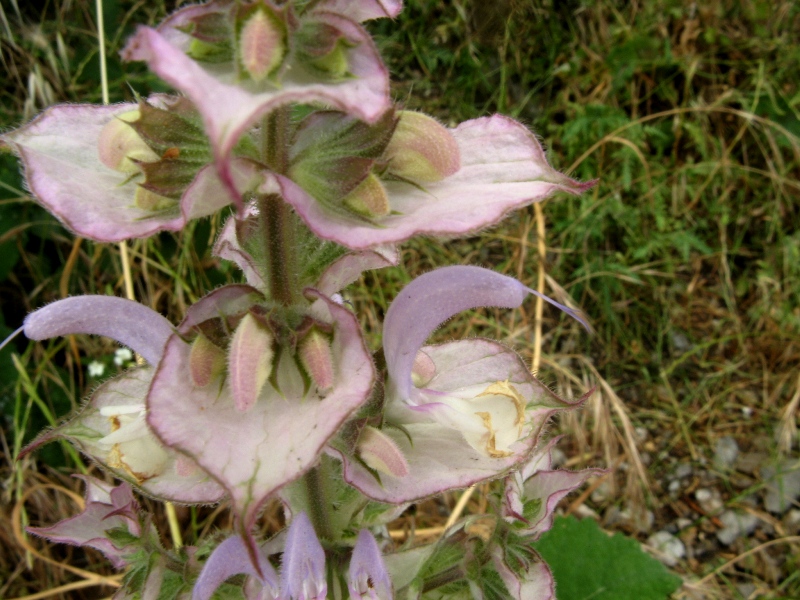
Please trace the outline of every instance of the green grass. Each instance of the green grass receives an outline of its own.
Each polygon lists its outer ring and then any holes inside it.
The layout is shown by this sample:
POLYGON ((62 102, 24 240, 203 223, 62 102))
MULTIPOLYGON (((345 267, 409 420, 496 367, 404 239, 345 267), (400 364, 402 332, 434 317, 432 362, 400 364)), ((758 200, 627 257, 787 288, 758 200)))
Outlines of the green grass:
MULTIPOLYGON (((650 432, 638 450, 649 455, 647 491, 633 469, 616 473, 617 492, 606 500, 589 504, 602 515, 612 505, 655 512, 657 527, 673 520, 681 509, 660 487, 663 476, 682 460, 700 467, 721 435, 733 435, 743 449, 777 454, 776 431, 797 421, 782 411, 797 390, 796 368, 800 354, 800 44, 796 41, 800 10, 793 2, 698 3, 696 8, 674 0, 640 3, 500 0, 496 2, 411 0, 398 20, 370 24, 394 77, 394 97, 408 107, 427 111, 449 124, 501 111, 523 121, 543 140, 553 165, 582 179, 600 178, 597 186, 579 198, 560 196, 545 204, 548 275, 562 287, 546 291, 585 309, 597 333, 591 337, 554 311, 545 309, 542 379, 562 393, 577 395, 603 379, 623 402, 618 405, 604 387, 586 410, 560 423, 571 435, 562 447, 571 455, 591 454, 581 465, 634 461, 619 408, 623 405, 633 425, 650 432)), ((15 329, 27 311, 67 294, 124 292, 116 247, 75 240, 22 192, 13 158, 0 155, 0 294, 4 331, 15 329)), ((15 127, 54 101, 100 101, 95 29, 90 3, 57 1, 46 3, 5 3, 0 27, 5 74, 0 94, 0 128, 15 127)), ((17 377, 8 352, 0 353, 0 407, 8 453, 69 411, 94 385, 84 370, 91 358, 111 355, 115 347, 104 340, 83 338, 33 347, 20 340, 15 348, 29 372, 29 381, 17 377)), ((371 273, 350 294, 375 346, 384 309, 413 274, 444 264, 469 263, 490 266, 535 285, 538 265, 533 210, 523 210, 481 235, 453 241, 416 240, 404 245, 403 268, 371 273)), ((174 319, 200 294, 236 276, 208 255, 220 218, 194 224, 178 236, 164 235, 133 245, 137 297, 174 319)), ((155 22, 164 12, 163 2, 105 1, 111 101, 166 89, 139 66, 120 64, 116 53, 136 22, 155 22)), ((483 311, 448 324, 438 336, 491 335, 512 344, 528 360, 533 355, 533 301, 520 312, 483 311)), ((735 584, 748 580, 775 597, 800 597, 797 562, 780 563, 778 577, 757 560, 706 584, 720 597, 734 597, 735 584)), ((0 539, 0 596, 13 598, 59 584, 44 566, 10 578, 22 554, 6 532, 0 539)), ((14 501, 33 483, 3 466, 4 500, 14 501)), ((47 476, 78 467, 71 456, 56 447, 39 461, 50 465, 47 476)), ((709 573, 721 557, 683 562, 679 572, 689 578, 709 573)), ((28 511, 35 517, 71 508, 43 492, 41 501, 28 511)), ((725 499, 735 503, 760 484, 726 491, 725 499)), ((48 549, 56 559, 75 559, 70 550, 48 549)))

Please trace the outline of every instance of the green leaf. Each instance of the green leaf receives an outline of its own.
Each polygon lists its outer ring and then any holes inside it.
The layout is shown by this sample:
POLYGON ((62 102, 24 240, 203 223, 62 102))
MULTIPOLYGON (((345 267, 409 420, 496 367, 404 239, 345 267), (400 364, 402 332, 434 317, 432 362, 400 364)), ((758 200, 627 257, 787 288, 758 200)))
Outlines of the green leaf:
POLYGON ((534 546, 551 568, 556 584, 557 599, 565 600, 664 600, 681 585, 681 578, 669 572, 666 567, 643 551, 639 543, 618 533, 611 537, 607 536, 592 519, 577 520, 571 517, 556 519, 553 527, 534 546))

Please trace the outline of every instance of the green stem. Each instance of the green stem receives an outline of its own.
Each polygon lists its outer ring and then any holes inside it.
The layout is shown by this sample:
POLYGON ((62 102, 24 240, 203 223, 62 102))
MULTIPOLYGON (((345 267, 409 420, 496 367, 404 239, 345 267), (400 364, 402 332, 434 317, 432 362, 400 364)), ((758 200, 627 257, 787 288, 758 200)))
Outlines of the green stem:
POLYGON ((293 216, 289 205, 278 195, 271 194, 261 197, 259 211, 261 231, 265 245, 264 252, 267 264, 270 294, 273 299, 286 306, 294 304, 297 291, 296 272, 296 262, 294 238, 293 216))
POLYGON ((309 512, 309 516, 314 526, 317 535, 324 540, 333 541, 336 537, 331 527, 330 510, 330 504, 325 483, 325 475, 322 464, 320 464, 309 471, 303 478, 306 487, 307 501, 307 505, 309 512))
MULTIPOLYGON (((294 224, 294 216, 290 207, 279 195, 271 194, 261 198, 259 203, 260 227, 260 234, 264 244, 263 255, 266 265, 270 295, 275 300, 286 306, 292 305, 296 300, 299 292, 296 279, 296 266, 294 224)), ((261 150, 263 162, 275 173, 286 174, 288 170, 290 116, 290 107, 282 107, 273 111, 263 119, 261 131, 261 150)))
POLYGON ((466 575, 465 571, 460 565, 456 565, 439 573, 428 579, 423 583, 422 593, 430 591, 447 584, 463 579, 466 575))

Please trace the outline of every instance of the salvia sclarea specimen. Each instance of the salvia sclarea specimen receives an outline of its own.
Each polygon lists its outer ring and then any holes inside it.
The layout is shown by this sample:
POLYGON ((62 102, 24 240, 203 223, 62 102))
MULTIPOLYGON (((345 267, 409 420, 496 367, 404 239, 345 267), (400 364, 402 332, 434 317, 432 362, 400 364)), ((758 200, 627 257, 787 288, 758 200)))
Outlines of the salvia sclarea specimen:
MULTIPOLYGON (((401 0, 220 0, 181 8, 156 28, 140 27, 122 52, 126 60, 141 61, 177 91, 110 106, 56 105, 0 140, 20 157, 30 193, 75 234, 105 243, 177 230, 232 205, 233 210, 214 247, 215 255, 240 267, 244 281, 205 294, 177 324, 136 302, 105 296, 72 297, 31 312, 22 329, 32 341, 73 334, 105 335, 133 349, 145 362, 100 385, 77 414, 35 440, 24 452, 64 437, 122 482, 115 486, 87 476, 85 511, 69 520, 28 531, 57 542, 91 546, 103 552, 115 567, 135 572, 114 597, 313 599, 468 598, 501 597, 528 600, 554 599, 553 577, 529 544, 550 527, 556 502, 598 470, 574 472, 551 469, 551 446, 541 435, 549 416, 582 404, 559 398, 535 378, 513 350, 496 341, 477 338, 426 346, 427 337, 443 322, 463 311, 486 306, 516 309, 534 292, 513 278, 476 266, 445 266, 416 278, 397 295, 385 315, 381 349, 374 355, 366 346, 359 322, 340 292, 367 270, 399 265, 398 244, 415 236, 464 236, 496 223, 510 212, 564 191, 576 195, 590 187, 553 170, 535 136, 522 124, 500 115, 471 120, 449 129, 430 116, 393 105, 386 68, 362 22, 397 16, 401 0), (472 528, 473 516, 463 519, 434 543, 396 551, 381 531, 412 502, 489 480, 501 480, 500 492, 490 504, 492 528, 472 528), (231 503, 236 527, 179 550, 164 548, 149 516, 141 511, 132 491, 181 504, 231 503), (269 498, 281 499, 288 527, 267 541, 255 536, 257 518, 269 498)), ((588 328, 582 314, 544 298, 588 328)))

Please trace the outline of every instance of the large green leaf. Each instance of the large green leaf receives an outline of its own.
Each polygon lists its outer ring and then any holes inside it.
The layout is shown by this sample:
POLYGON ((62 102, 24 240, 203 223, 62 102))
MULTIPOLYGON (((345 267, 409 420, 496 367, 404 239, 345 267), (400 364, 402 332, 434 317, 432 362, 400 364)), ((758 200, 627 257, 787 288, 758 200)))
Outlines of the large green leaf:
POLYGON ((592 519, 577 520, 572 516, 556 519, 553 527, 534 546, 550 566, 556 582, 556 593, 558 600, 664 600, 681 585, 681 578, 671 573, 659 562, 645 553, 638 542, 618 533, 611 537, 607 536, 592 519))

